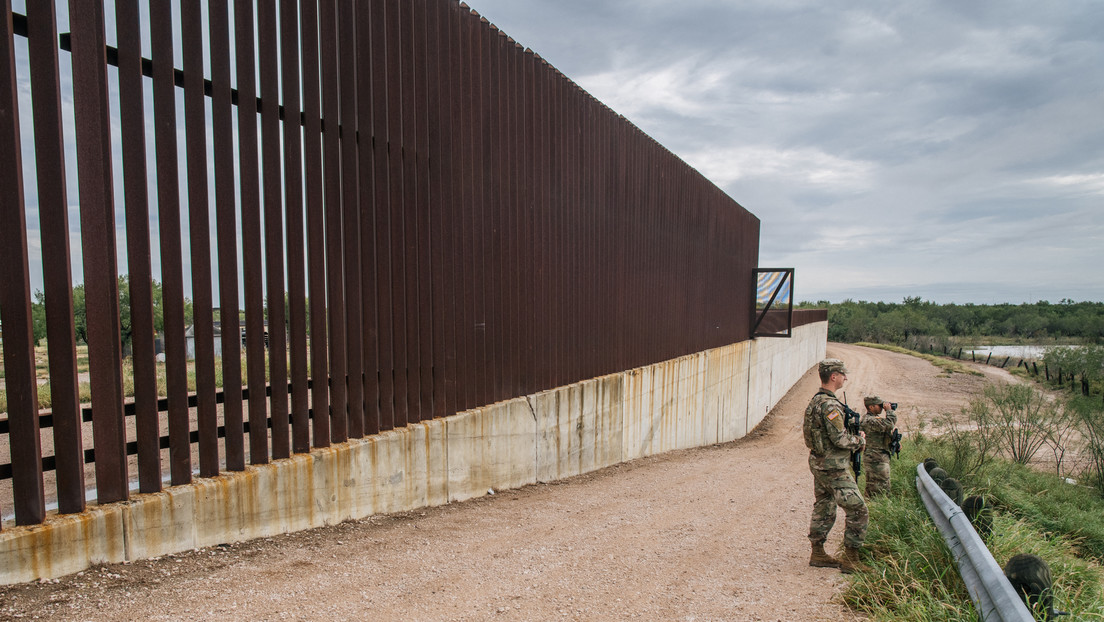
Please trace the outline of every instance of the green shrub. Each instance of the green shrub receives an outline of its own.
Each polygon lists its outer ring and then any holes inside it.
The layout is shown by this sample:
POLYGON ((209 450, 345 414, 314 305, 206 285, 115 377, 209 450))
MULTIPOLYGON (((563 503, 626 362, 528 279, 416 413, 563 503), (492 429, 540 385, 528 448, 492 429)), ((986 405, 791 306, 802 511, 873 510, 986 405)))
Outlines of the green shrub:
POLYGON ((1094 486, 1100 494, 1104 497, 1104 406, 1096 398, 1082 397, 1076 397, 1068 401, 1069 409, 1076 414, 1076 418, 1080 423, 1080 429, 1085 445, 1085 453, 1088 459, 1089 467, 1086 478, 1090 484, 1094 486))
POLYGON ((981 398, 974 400, 970 405, 975 407, 975 411, 986 410, 985 423, 996 428, 1001 450, 1013 461, 1019 464, 1027 464, 1046 442, 1048 429, 1056 418, 1054 402, 1030 385, 1022 384, 990 385, 986 387, 981 398))
MULTIPOLYGON (((891 494, 869 501, 870 523, 866 544, 873 572, 854 575, 843 595, 844 603, 875 620, 959 621, 979 619, 952 556, 917 495, 915 480, 917 463, 931 455, 955 477, 962 477, 946 459, 955 452, 946 441, 918 435, 903 448, 900 460, 893 461, 891 494)), ((982 494, 995 501, 993 534, 988 543, 995 560, 1002 566, 1016 553, 1033 553, 1046 560, 1054 578, 1055 605, 1059 609, 1072 612, 1071 619, 1104 619, 1104 574, 1100 566, 1104 551, 1104 500, 1088 487, 1065 484, 1053 474, 1040 473, 1022 465, 994 458, 963 480, 967 495, 982 494)))

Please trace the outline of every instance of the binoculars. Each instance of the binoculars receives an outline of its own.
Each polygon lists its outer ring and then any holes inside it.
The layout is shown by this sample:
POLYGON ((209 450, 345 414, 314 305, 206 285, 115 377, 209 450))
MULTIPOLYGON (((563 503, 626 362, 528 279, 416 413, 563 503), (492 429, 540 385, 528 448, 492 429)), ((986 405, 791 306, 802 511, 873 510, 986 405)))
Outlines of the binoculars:
POLYGON ((896 410, 898 406, 898 403, 892 402, 890 402, 889 405, 891 410, 896 410))

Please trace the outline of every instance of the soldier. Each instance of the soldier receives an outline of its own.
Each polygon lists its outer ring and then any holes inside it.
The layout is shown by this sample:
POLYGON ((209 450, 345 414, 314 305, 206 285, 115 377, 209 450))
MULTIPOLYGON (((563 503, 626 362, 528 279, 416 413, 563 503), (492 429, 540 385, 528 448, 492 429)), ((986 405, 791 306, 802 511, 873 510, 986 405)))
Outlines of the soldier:
POLYGON ((897 418, 896 411, 886 407, 890 404, 878 396, 870 396, 863 399, 867 411, 861 419, 861 430, 866 434, 866 445, 863 458, 866 474, 865 494, 868 499, 880 494, 888 493, 891 487, 890 476, 890 446, 892 431, 896 428, 897 418))
POLYGON ((820 389, 811 400, 805 412, 803 426, 805 444, 810 449, 809 466, 813 477, 815 498, 808 536, 813 547, 809 565, 816 567, 839 567, 844 574, 868 569, 860 563, 860 552, 865 538, 868 521, 868 511, 849 466, 852 451, 861 450, 865 445, 864 434, 856 436, 845 431, 844 408, 834 392, 842 388, 847 378, 847 369, 839 359, 825 359, 819 363, 820 389), (837 559, 827 554, 823 546, 836 519, 837 506, 844 508, 846 519, 843 556, 837 559))

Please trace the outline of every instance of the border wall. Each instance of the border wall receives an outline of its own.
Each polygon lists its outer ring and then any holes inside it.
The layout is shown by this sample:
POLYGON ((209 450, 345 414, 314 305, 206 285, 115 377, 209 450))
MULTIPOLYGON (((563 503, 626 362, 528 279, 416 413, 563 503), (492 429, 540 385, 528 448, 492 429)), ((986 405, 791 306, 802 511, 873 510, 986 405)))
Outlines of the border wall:
POLYGON ((533 52, 457 0, 288 1, 184 2, 86 0, 59 12, 54 2, 28 2, 22 15, 0 0, 0 250, 0 309, 4 374, 0 403, 0 528, 45 521, 55 500, 62 513, 81 514, 92 492, 100 506, 254 466, 527 395, 749 339, 761 221, 721 189, 533 52), (176 58, 175 49, 207 51, 176 58))
POLYGON ((89 509, 81 513, 49 517, 44 524, 18 527, 0 532, 0 583, 8 584, 65 575, 102 563, 117 563, 339 523, 346 520, 466 500, 498 490, 567 478, 645 456, 736 440, 755 427, 809 368, 826 355, 827 321, 795 327, 791 339, 758 339, 729 345, 406 426, 231 473, 89 509))

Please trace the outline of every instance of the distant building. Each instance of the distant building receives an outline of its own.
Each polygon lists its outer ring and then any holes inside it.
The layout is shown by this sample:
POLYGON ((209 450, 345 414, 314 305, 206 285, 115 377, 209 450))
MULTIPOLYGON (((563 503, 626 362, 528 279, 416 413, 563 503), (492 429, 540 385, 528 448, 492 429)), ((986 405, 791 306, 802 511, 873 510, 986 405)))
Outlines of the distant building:
MULTIPOLYGON (((195 357, 195 328, 193 324, 186 327, 185 336, 186 358, 193 361, 195 357)), ((222 357, 222 333, 221 322, 217 320, 214 323, 214 357, 222 357)), ((240 319, 238 328, 241 344, 245 346, 245 321, 240 319)), ((267 320, 265 323, 265 346, 268 347, 268 339, 267 320)))

